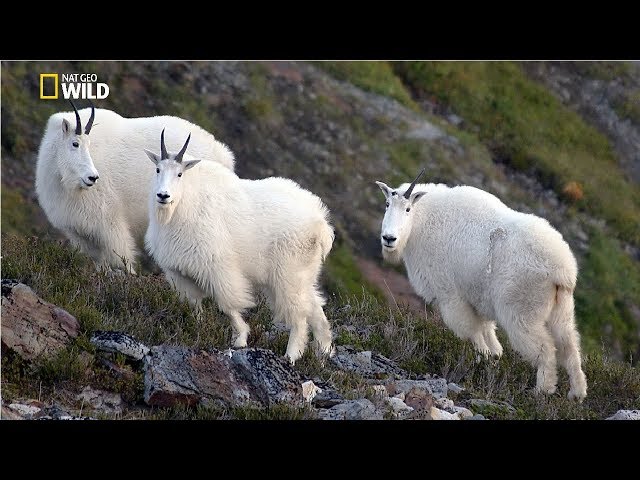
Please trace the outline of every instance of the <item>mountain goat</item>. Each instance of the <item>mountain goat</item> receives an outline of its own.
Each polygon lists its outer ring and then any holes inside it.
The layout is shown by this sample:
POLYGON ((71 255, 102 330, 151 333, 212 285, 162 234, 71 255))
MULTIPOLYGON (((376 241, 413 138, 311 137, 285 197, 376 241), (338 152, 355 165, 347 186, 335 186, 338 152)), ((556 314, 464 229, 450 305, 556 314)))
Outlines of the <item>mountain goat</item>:
POLYGON ((134 274, 133 264, 136 258, 148 225, 147 194, 151 186, 153 175, 138 156, 144 147, 153 148, 163 126, 171 127, 175 134, 169 139, 171 145, 181 145, 181 135, 193 131, 193 151, 202 159, 217 161, 229 169, 234 169, 234 157, 230 150, 202 128, 178 117, 162 116, 139 118, 125 118, 110 110, 89 108, 78 111, 71 101, 74 112, 58 112, 50 117, 39 149, 36 171, 35 186, 39 203, 51 224, 63 232, 70 241, 93 259, 98 266, 122 268, 125 258, 129 269, 134 274), (75 115, 75 129, 71 126, 75 115), (84 132, 81 124, 85 122, 84 132))
POLYGON ((167 280, 200 312, 202 298, 214 297, 221 310, 230 318, 234 333, 234 347, 246 347, 250 328, 241 315, 242 311, 255 306, 254 293, 262 290, 277 321, 283 321, 291 330, 286 353, 292 363, 301 357, 306 347, 310 326, 321 353, 332 353, 331 329, 323 311, 324 300, 318 290, 317 283, 323 262, 332 247, 334 232, 328 221, 329 212, 321 199, 288 179, 273 177, 260 180, 239 179, 231 170, 213 162, 203 162, 185 154, 189 138, 177 154, 168 154, 161 135, 161 155, 145 150, 155 167, 156 179, 149 195, 149 225, 145 239, 146 248, 165 273, 167 280))
POLYGON ((502 348, 495 334, 496 323, 503 327, 514 349, 537 368, 536 392, 555 393, 557 381, 556 355, 568 373, 570 382, 569 398, 581 401, 586 397, 587 383, 581 367, 580 340, 575 324, 573 292, 576 285, 577 263, 569 247, 560 234, 544 219, 512 210, 491 194, 470 186, 448 187, 442 184, 416 184, 424 169, 413 182, 394 189, 381 182, 376 182, 386 197, 386 211, 382 222, 381 237, 383 259, 393 263, 404 262, 412 288, 427 302, 435 300, 445 323, 459 338, 471 340, 475 348, 486 355, 502 355, 502 348))

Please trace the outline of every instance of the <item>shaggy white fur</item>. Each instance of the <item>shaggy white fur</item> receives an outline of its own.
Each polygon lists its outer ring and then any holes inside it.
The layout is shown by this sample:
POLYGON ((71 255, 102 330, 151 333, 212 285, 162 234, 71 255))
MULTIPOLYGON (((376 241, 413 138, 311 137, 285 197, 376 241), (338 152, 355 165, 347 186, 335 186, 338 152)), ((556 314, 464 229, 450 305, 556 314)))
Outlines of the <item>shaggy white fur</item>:
POLYGON ((394 264, 404 261, 410 282, 417 293, 428 302, 435 301, 447 326, 463 339, 469 339, 481 353, 501 356, 502 348, 495 334, 496 322, 505 330, 514 349, 537 368, 537 392, 555 393, 557 381, 556 357, 569 374, 570 384, 569 398, 581 400, 586 397, 587 383, 581 367, 580 342, 575 323, 573 294, 577 276, 577 263, 569 247, 560 234, 544 219, 510 209, 496 197, 477 188, 462 186, 450 188, 442 184, 417 184, 407 200, 404 195, 410 186, 406 183, 395 189, 376 181, 387 199, 387 209, 382 223, 381 240, 383 257, 394 264))
MULTIPOLYGON (((128 270, 135 274, 133 267, 148 224, 148 208, 147 195, 154 177, 145 159, 139 155, 143 148, 157 148, 161 130, 166 127, 172 132, 167 139, 168 146, 178 148, 188 133, 192 133, 192 150, 200 159, 216 161, 232 170, 234 166, 234 157, 229 149, 200 127, 180 118, 169 116, 138 118, 125 118, 110 110, 95 109, 95 123, 88 136, 83 129, 80 135, 75 133, 76 120, 74 112, 59 112, 50 117, 40 146, 37 163, 35 185, 39 202, 51 224, 62 232, 85 253, 91 256, 98 266, 123 269, 125 259, 128 270)), ((82 126, 86 125, 91 108, 79 110, 82 126)))
POLYGON ((255 292, 263 291, 277 321, 283 321, 291 330, 286 353, 293 364, 305 351, 310 326, 321 353, 332 353, 332 339, 331 330, 322 308, 324 301, 317 284, 323 261, 332 247, 334 232, 328 221, 329 211, 320 199, 291 180, 273 177, 260 180, 240 179, 230 170, 212 162, 199 162, 188 155, 178 162, 172 153, 165 159, 147 150, 148 157, 156 164, 156 180, 149 196, 149 226, 145 239, 147 250, 164 271, 170 283, 199 310, 203 297, 214 297, 220 308, 230 318, 234 332, 234 347, 246 347, 249 327, 242 317, 242 311, 255 305, 255 292))

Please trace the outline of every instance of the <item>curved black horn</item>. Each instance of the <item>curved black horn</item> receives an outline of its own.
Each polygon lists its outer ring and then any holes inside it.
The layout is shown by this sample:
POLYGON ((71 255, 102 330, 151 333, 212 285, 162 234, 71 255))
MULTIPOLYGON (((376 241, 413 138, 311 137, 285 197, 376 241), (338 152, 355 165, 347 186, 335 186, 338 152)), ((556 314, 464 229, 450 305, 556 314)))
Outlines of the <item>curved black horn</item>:
POLYGON ((164 135, 164 131, 166 130, 163 128, 161 135, 161 160, 168 159, 168 153, 165 146, 164 135))
POLYGON ((411 184, 404 194, 405 199, 409 199, 412 192, 419 178, 424 174, 425 170, 425 168, 422 169, 422 170, 411 184))
POLYGON ((184 145, 180 151, 176 154, 175 159, 176 161, 181 163, 182 162, 182 158, 186 150, 190 140, 190 133, 184 145))
POLYGON ((90 99, 89 102, 91 106, 91 114, 89 119, 85 127, 85 134, 89 134, 91 130, 94 121, 95 115, 95 111, 93 103, 92 103, 90 99))
POLYGON ((69 102, 73 108, 75 113, 76 119, 76 126, 75 133, 76 135, 80 135, 82 134, 81 123, 80 117, 76 107, 72 101, 73 100, 69 99, 69 102))

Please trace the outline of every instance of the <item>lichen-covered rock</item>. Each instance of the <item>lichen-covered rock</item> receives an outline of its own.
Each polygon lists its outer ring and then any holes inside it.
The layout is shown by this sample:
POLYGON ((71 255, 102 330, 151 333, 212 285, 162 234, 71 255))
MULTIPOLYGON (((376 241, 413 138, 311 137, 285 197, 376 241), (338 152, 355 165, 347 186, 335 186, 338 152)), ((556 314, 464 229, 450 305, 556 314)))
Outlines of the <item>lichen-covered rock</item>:
POLYGON ((91 336, 90 341, 99 350, 109 352, 119 353, 137 360, 141 360, 149 351, 148 347, 131 336, 122 332, 112 331, 94 331, 91 336))
POLYGON ((613 415, 607 418, 607 420, 640 420, 640 410, 619 410, 613 415))
POLYGON ((423 390, 433 396, 435 399, 446 398, 448 389, 446 380, 442 378, 429 378, 431 379, 415 380, 398 380, 392 383, 391 386, 395 391, 394 395, 401 392, 406 393, 413 389, 423 390))
POLYGON ((233 352, 231 360, 237 370, 241 370, 251 383, 261 394, 261 402, 265 405, 281 402, 285 402, 297 404, 302 400, 302 386, 303 380, 299 373, 295 370, 285 358, 276 354, 270 350, 255 348, 245 348, 233 352))
POLYGON ((144 399, 150 405, 162 406, 206 404, 210 403, 228 406, 268 406, 276 403, 285 402, 297 405, 302 404, 302 379, 285 359, 268 350, 260 349, 245 349, 234 351, 230 357, 223 352, 215 350, 207 351, 178 346, 154 346, 144 358, 145 376, 145 386, 144 399))
POLYGON ((464 388, 460 386, 455 383, 448 383, 448 391, 453 392, 451 393, 457 394, 465 390, 464 389, 464 388))
POLYGON ((330 360, 340 369, 354 372, 359 374, 366 378, 403 378, 407 376, 407 372, 401 368, 394 362, 386 357, 377 353, 369 351, 358 351, 351 347, 347 346, 337 346, 335 355, 330 360))
POLYGON ((404 394, 404 402, 409 406, 413 408, 415 412, 411 417, 420 418, 425 418, 434 405, 434 399, 432 395, 425 390, 414 387, 404 394))
POLYGON ((444 410, 440 409, 436 407, 432 407, 430 412, 431 420, 460 420, 460 417, 456 414, 450 413, 444 410))
POLYGON ((312 405, 317 408, 323 408, 327 409, 339 404, 345 402, 345 398, 339 393, 332 389, 324 388, 312 399, 312 405))
POLYGON ((64 348, 73 339, 77 337, 79 329, 79 323, 73 316, 66 311, 41 299, 26 285, 10 280, 2 279, 1 336, 2 346, 14 351, 23 358, 27 360, 33 360, 41 356, 48 357, 53 355, 64 348))
POLYGON ((322 389, 315 385, 311 379, 302 383, 302 395, 304 400, 308 403, 312 402, 315 397, 318 393, 322 392, 322 389))
POLYGON ((86 405, 93 409, 103 411, 107 413, 121 413, 125 405, 124 401, 119 393, 109 392, 92 388, 93 387, 88 386, 83 389, 81 393, 76 396, 76 400, 81 401, 86 405))
POLYGON ((148 405, 166 407, 182 404, 192 406, 202 403, 220 403, 224 405, 260 404, 260 392, 240 373, 234 367, 229 357, 218 351, 209 352, 180 346, 163 345, 152 347, 144 359, 145 383, 144 400, 148 405))
POLYGON ((390 407, 394 418, 400 419, 404 419, 408 417, 414 410, 414 408, 408 405, 400 399, 396 397, 387 397, 386 401, 390 407))
POLYGON ((322 409, 318 410, 318 417, 323 420, 383 420, 383 415, 369 399, 359 399, 357 400, 349 400, 328 409, 322 409))

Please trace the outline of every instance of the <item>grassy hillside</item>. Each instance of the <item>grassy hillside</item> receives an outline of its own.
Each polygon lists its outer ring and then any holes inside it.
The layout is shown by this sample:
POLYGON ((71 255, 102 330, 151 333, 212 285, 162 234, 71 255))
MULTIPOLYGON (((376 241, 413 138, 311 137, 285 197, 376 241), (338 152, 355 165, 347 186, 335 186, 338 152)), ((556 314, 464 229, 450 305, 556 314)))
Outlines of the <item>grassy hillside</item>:
MULTIPOLYGON (((603 344, 611 347, 625 358, 638 357, 640 318, 634 313, 640 306, 640 264, 626 252, 621 241, 640 247, 640 187, 627 179, 618 166, 610 143, 607 138, 585 122, 579 115, 565 107, 546 89, 528 78, 518 64, 510 62, 352 62, 318 62, 319 66, 339 78, 374 92, 387 94, 413 109, 422 102, 430 103, 432 109, 443 114, 453 112, 464 119, 457 129, 449 125, 448 130, 468 144, 487 149, 494 161, 535 176, 546 187, 555 191, 569 207, 568 215, 583 212, 589 216, 606 220, 608 228, 585 226, 592 238, 588 251, 580 261, 581 272, 576 293, 578 319, 586 349, 596 352, 603 344)), ((623 63, 615 70, 596 64, 584 64, 584 74, 598 78, 629 74, 623 63)), ((410 171, 416 171, 421 149, 404 146, 392 156, 401 164, 409 158, 410 171)), ((622 113, 632 115, 633 110, 631 101, 622 113)), ((532 206, 536 199, 530 198, 524 201, 532 206)))
MULTIPOLYGON (((545 88, 528 78, 518 64, 503 62, 315 62, 311 63, 255 62, 190 63, 186 62, 2 62, 2 232, 45 239, 59 239, 58 233, 48 224, 36 202, 33 190, 33 173, 39 140, 49 114, 69 108, 64 101, 38 101, 38 71, 94 71, 111 86, 111 96, 99 105, 129 116, 172 114, 196 122, 228 144, 236 154, 238 171, 242 177, 289 176, 321 196, 330 208, 338 236, 323 276, 324 286, 332 297, 366 294, 381 299, 382 295, 357 267, 357 255, 381 263, 378 240, 383 204, 373 179, 396 183, 412 178, 420 166, 428 166, 429 180, 452 184, 467 183, 498 194, 507 204, 543 215, 562 231, 577 255, 581 269, 576 294, 578 320, 585 351, 597 354, 603 348, 621 360, 640 355, 640 268, 635 248, 640 246, 640 190, 621 174, 608 140, 553 97, 545 88), (455 124, 447 120, 449 112, 461 118, 455 124), (439 129, 439 134, 430 138, 429 128, 439 129), (555 203, 547 202, 547 196, 560 199, 555 203), (537 191, 528 187, 537 180, 537 191), (576 230, 589 238, 582 240, 576 230)), ((621 107, 626 115, 634 116, 632 91, 629 105, 621 107)), ((602 68, 586 69, 584 75, 603 76, 602 68)), ((108 300, 92 297, 83 308, 108 300)), ((112 304, 123 299, 115 295, 112 304)))
MULTIPOLYGON (((11 355, 2 356, 2 388, 4 397, 51 398, 69 397, 69 391, 78 391, 87 385, 120 392, 125 400, 139 408, 128 413, 128 417, 159 418, 304 418, 304 409, 278 409, 263 411, 240 409, 234 411, 165 409, 142 408, 142 379, 139 374, 126 379, 116 377, 96 360, 94 348, 87 339, 94 329, 116 329, 133 335, 149 345, 165 342, 203 348, 227 348, 232 338, 228 320, 210 302, 205 302, 203 317, 197 320, 186 302, 182 302, 159 276, 130 277, 106 275, 96 271, 87 259, 76 251, 54 242, 3 235, 3 277, 16 279, 30 285, 43 298, 64 308, 77 317, 81 325, 80 336, 55 359, 30 367, 11 355)), ((585 361, 585 370, 589 383, 589 395, 582 406, 566 399, 568 384, 565 373, 561 374, 559 393, 548 398, 534 396, 535 370, 512 352, 504 338, 505 354, 497 364, 486 362, 475 363, 475 355, 470 344, 459 340, 450 331, 431 321, 432 311, 426 316, 389 306, 368 295, 331 298, 326 308, 339 344, 349 344, 361 349, 372 349, 393 359, 409 372, 439 374, 466 387, 459 399, 478 398, 507 401, 515 407, 515 412, 483 411, 488 418, 511 418, 528 419, 603 418, 622 408, 640 408, 640 371, 628 364, 609 361, 604 354, 589 354, 585 361)), ((246 316, 252 330, 248 346, 265 347, 284 354, 289 333, 274 328, 267 308, 261 304, 246 316)), ((310 352, 296 365, 303 374, 333 382, 345 393, 354 388, 367 389, 367 385, 358 375, 337 370, 330 365, 322 366, 310 352)))

